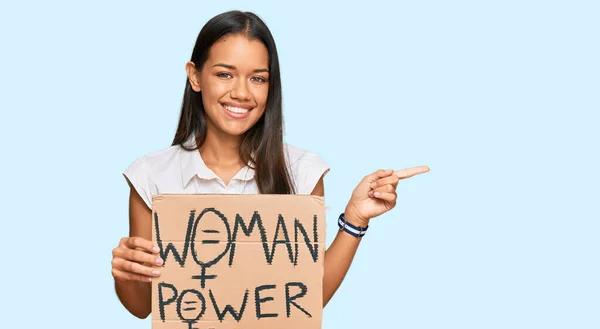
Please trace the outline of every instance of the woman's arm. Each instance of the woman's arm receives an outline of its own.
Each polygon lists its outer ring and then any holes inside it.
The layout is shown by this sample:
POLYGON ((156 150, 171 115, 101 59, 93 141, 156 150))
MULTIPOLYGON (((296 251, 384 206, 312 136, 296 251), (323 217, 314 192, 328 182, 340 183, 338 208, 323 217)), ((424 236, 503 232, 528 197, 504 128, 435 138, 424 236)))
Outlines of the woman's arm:
MULTIPOLYGON (((338 231, 334 240, 325 253, 324 262, 323 295, 323 308, 327 304, 339 287, 349 269, 359 245, 361 239, 353 237, 344 232, 338 231)), ((324 184, 322 176, 311 194, 324 197, 324 184)), ((353 223, 352 218, 346 218, 349 222, 353 223)))
POLYGON ((122 239, 118 247, 113 250, 113 275, 115 278, 115 287, 118 297, 127 310, 138 318, 145 319, 151 312, 151 284, 148 278, 150 276, 157 276, 147 272, 152 270, 149 265, 158 258, 158 254, 152 252, 153 245, 151 241, 151 211, 133 187, 131 187, 129 205, 129 215, 130 227, 129 238, 122 239), (149 267, 142 269, 140 263, 149 267), (148 276, 138 275, 134 273, 143 273, 148 276))
MULTIPOLYGON (((430 171, 429 167, 421 166, 394 172, 393 170, 380 170, 364 177, 355 189, 345 209, 345 217, 346 221, 358 227, 366 227, 371 219, 380 215, 394 208, 396 204, 396 188, 399 180, 430 171)), ((342 231, 338 231, 336 237, 325 253, 324 262, 323 295, 323 308, 327 304, 341 284, 352 262, 361 239, 352 236, 342 231)), ((322 176, 311 194, 324 197, 324 186, 322 176)))

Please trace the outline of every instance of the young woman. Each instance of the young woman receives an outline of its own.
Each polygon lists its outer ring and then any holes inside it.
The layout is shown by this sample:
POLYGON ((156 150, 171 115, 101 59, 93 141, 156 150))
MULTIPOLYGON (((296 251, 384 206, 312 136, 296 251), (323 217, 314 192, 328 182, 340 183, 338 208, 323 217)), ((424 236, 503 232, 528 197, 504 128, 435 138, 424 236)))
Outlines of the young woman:
MULTIPOLYGON (((113 251, 112 270, 119 299, 130 312, 141 319, 147 317, 151 311, 151 279, 160 276, 159 269, 151 266, 163 264, 151 239, 151 197, 160 193, 309 194, 324 196, 323 178, 329 169, 322 159, 315 154, 283 143, 282 95, 278 57, 275 43, 269 30, 259 17, 249 12, 230 11, 212 18, 200 31, 190 60, 186 65, 187 76, 180 119, 172 146, 137 159, 124 173, 131 189, 129 202, 130 232, 113 251)), ((405 170, 380 170, 365 177, 355 189, 345 209, 346 230, 341 230, 324 254, 323 307, 327 304, 340 285, 349 268, 360 241, 353 233, 351 227, 363 232, 371 219, 395 207, 396 197, 395 190, 399 180, 429 171, 429 167, 416 167, 405 170)))

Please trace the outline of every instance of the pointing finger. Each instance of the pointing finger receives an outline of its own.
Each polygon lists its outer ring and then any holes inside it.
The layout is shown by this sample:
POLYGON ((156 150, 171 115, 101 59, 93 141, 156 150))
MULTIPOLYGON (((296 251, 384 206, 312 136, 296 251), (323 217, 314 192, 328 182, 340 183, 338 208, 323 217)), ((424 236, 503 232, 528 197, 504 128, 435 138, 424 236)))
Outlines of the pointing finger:
POLYGON ((395 174, 401 179, 409 178, 416 175, 428 172, 431 169, 427 166, 416 166, 418 167, 414 167, 406 169, 396 171, 395 174))
POLYGON ((390 169, 388 170, 379 169, 379 170, 373 173, 366 176, 365 179, 366 180, 370 182, 372 182, 378 180, 379 178, 383 178, 392 175, 393 171, 393 170, 390 169))
POLYGON ((390 175, 390 176, 382 178, 379 179, 371 183, 370 187, 373 189, 381 186, 390 185, 394 187, 394 189, 397 185, 400 178, 396 175, 390 175))

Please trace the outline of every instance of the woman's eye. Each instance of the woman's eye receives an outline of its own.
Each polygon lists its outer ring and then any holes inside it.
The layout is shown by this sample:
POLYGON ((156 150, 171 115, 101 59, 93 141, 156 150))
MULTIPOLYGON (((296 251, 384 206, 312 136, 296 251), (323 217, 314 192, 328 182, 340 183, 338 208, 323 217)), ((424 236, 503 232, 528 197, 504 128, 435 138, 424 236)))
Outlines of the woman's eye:
POLYGON ((232 78, 231 74, 227 73, 218 73, 217 76, 221 78, 232 78))
POLYGON ((265 78, 261 77, 253 77, 251 80, 255 82, 263 83, 267 81, 265 78))

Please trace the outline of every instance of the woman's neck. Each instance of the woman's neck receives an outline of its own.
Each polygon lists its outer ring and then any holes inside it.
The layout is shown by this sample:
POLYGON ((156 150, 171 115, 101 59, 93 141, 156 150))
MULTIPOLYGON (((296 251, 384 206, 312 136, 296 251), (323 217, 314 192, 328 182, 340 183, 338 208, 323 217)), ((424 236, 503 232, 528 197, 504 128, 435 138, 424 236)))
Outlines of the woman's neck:
POLYGON ((203 160, 208 167, 217 167, 222 169, 234 167, 238 169, 245 165, 241 160, 239 153, 240 146, 243 136, 235 136, 229 135, 223 132, 216 132, 215 129, 210 129, 208 126, 206 139, 199 150, 203 160))

